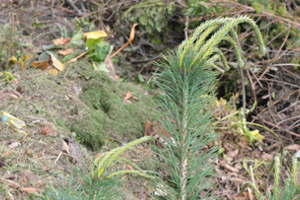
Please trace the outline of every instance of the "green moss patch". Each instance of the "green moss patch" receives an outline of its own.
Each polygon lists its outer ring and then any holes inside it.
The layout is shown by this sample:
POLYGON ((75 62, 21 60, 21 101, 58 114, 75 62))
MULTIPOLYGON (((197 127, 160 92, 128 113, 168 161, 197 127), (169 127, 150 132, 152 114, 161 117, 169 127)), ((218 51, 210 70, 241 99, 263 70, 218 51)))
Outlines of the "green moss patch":
POLYGON ((157 110, 153 100, 147 95, 147 91, 143 91, 138 85, 134 85, 130 83, 116 83, 104 73, 100 72, 91 71, 91 66, 85 65, 86 69, 80 68, 78 72, 82 74, 82 78, 87 80, 82 85, 83 92, 79 97, 87 107, 83 108, 82 113, 77 113, 75 120, 71 125, 70 130, 80 137, 83 143, 94 150, 98 149, 107 142, 110 138, 123 140, 127 141, 141 137, 144 133, 144 128, 146 120, 151 118, 157 110), (130 91, 135 98, 128 99, 132 102, 130 103, 123 102, 124 95, 130 91))

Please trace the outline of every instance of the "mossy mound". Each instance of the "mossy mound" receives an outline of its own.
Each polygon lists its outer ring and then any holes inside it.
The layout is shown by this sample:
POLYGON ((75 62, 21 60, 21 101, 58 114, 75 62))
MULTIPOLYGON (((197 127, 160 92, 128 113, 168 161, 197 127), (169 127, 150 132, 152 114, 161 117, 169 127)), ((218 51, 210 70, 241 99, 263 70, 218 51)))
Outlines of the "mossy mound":
POLYGON ((80 137, 83 143, 84 144, 94 150, 99 149, 109 138, 120 139, 123 141, 128 141, 143 136, 145 123, 147 119, 150 119, 157 111, 154 101, 148 96, 145 93, 139 86, 131 83, 116 83, 109 77, 105 73, 86 70, 84 71, 85 76, 89 79, 83 83, 83 92, 79 97, 88 108, 84 108, 82 113, 77 115, 74 122, 71 127, 70 130, 80 137), (124 103, 123 100, 125 94, 130 91, 134 97, 129 100, 133 103, 124 103))

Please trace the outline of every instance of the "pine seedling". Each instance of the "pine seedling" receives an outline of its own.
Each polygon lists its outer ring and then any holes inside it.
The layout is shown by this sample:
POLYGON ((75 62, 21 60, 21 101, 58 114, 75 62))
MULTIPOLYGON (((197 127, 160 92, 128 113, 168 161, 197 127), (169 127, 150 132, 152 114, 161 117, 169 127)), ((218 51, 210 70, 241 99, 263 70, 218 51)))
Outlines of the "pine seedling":
POLYGON ((219 41, 225 40, 233 45, 240 67, 244 65, 237 42, 237 35, 233 28, 240 23, 249 23, 253 29, 258 42, 259 50, 263 55, 266 51, 259 30, 252 19, 245 17, 215 19, 206 22, 197 28, 192 36, 181 44, 177 50, 163 57, 164 61, 156 64, 160 67, 161 71, 158 75, 158 86, 161 90, 162 94, 158 103, 163 115, 157 118, 161 125, 161 131, 168 133, 172 137, 166 137, 164 133, 161 136, 167 144, 163 149, 155 146, 153 148, 165 163, 161 165, 167 175, 160 174, 164 182, 157 183, 154 196, 159 199, 161 195, 165 199, 180 200, 191 199, 216 199, 211 192, 213 172, 214 167, 213 163, 217 157, 217 151, 216 147, 209 147, 209 143, 217 139, 218 135, 213 131, 214 127, 212 121, 212 104, 215 93, 217 79, 217 75, 227 69, 228 65, 225 57, 223 53, 218 47, 219 41), (224 68, 218 67, 214 62, 221 58, 224 68))

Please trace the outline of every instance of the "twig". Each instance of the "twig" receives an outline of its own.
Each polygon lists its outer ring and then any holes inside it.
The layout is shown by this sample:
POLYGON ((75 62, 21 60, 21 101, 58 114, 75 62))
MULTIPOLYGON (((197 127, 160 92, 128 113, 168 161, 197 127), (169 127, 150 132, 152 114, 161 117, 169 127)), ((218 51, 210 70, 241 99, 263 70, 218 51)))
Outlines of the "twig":
MULTIPOLYGON (((265 120, 262 120, 262 122, 276 128, 279 130, 285 131, 286 132, 290 134, 295 136, 300 137, 300 135, 288 130, 282 128, 272 123, 265 120)), ((291 140, 290 137, 289 139, 291 140)))
POLYGON ((66 0, 67 3, 81 16, 84 16, 84 13, 79 10, 74 4, 71 0, 66 0))
POLYGON ((261 79, 261 80, 275 82, 283 84, 292 86, 298 88, 300 88, 300 86, 285 82, 272 79, 262 78, 261 79))
POLYGON ((245 117, 246 107, 246 96, 245 91, 246 93, 245 88, 244 78, 243 69, 239 67, 238 66, 238 70, 240 73, 242 85, 242 91, 243 95, 242 93, 243 105, 243 111, 242 113, 243 117, 243 121, 247 118, 245 117))
POLYGON ((287 41, 288 38, 290 34, 290 26, 288 26, 288 31, 289 29, 288 33, 285 38, 282 44, 281 45, 281 46, 274 58, 275 62, 277 59, 277 58, 283 47, 287 41))
POLYGON ((188 29, 189 21, 189 17, 187 14, 186 18, 185 25, 184 33, 185 31, 185 38, 187 41, 188 37, 188 29))
MULTIPOLYGON (((274 102, 273 105, 273 106, 285 99, 294 94, 300 92, 300 89, 299 89, 295 91, 294 91, 291 93, 287 95, 286 95, 280 99, 274 102)), ((261 111, 252 121, 252 123, 255 119, 256 118, 257 118, 269 108, 267 107, 261 111)))
POLYGON ((61 156, 62 152, 63 151, 60 151, 60 152, 54 163, 55 165, 61 156))

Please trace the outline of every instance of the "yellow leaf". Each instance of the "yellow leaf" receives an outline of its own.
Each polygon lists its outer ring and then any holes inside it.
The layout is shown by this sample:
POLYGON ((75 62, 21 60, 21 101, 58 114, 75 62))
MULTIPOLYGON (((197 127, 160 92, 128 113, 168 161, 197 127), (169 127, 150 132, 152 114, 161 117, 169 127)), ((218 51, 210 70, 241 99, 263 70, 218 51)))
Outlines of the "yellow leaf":
POLYGON ((49 69, 48 72, 49 73, 55 75, 59 74, 58 73, 58 70, 55 68, 51 68, 53 69, 49 69))
POLYGON ((52 65, 57 69, 61 71, 64 71, 65 65, 60 62, 52 53, 51 55, 51 59, 53 63, 52 65))
POLYGON ((18 61, 16 57, 14 56, 12 56, 12 58, 11 56, 9 60, 14 63, 17 63, 18 61))
POLYGON ((107 37, 107 33, 106 32, 102 30, 97 30, 99 31, 96 31, 85 33, 82 35, 84 36, 88 39, 96 39, 104 37, 107 37))

